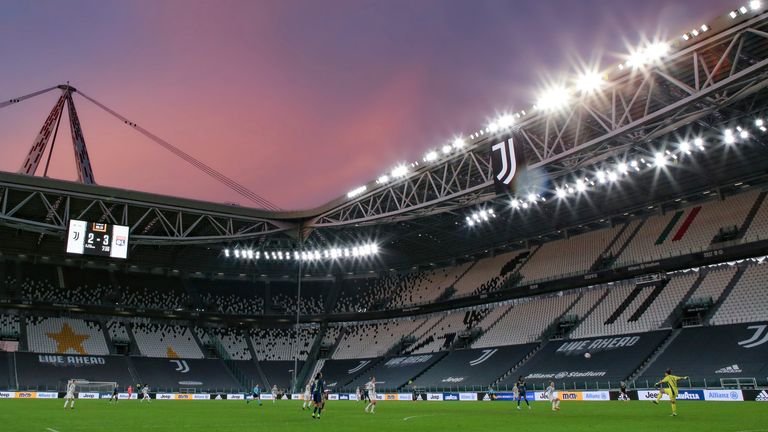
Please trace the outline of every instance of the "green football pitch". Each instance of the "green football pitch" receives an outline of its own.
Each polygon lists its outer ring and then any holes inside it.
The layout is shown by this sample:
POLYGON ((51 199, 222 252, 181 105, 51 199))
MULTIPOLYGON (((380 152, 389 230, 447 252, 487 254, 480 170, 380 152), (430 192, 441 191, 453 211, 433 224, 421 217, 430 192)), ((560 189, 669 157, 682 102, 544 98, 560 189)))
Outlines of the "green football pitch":
POLYGON ((153 401, 150 405, 132 401, 122 401, 113 407, 105 401, 78 400, 74 410, 63 410, 63 400, 0 400, 0 432, 19 431, 65 432, 76 431, 134 431, 138 430, 194 432, 266 430, 287 431, 361 431, 372 430, 378 432, 411 430, 416 431, 497 431, 505 430, 578 431, 667 431, 768 432, 768 403, 752 402, 737 403, 695 402, 679 402, 679 417, 671 418, 669 404, 654 405, 649 402, 563 402, 559 412, 552 412, 547 403, 536 402, 531 410, 516 410, 513 402, 380 402, 374 415, 363 413, 363 403, 344 401, 329 401, 320 420, 312 420, 309 411, 302 411, 299 402, 288 401, 266 402, 261 406, 238 401, 153 401))

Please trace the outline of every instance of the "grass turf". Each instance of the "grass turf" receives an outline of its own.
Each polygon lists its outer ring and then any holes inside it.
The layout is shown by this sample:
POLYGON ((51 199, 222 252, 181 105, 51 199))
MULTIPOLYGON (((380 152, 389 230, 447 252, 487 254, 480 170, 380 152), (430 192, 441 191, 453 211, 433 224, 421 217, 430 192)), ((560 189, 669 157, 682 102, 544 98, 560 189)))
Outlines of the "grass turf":
POLYGON ((672 418, 669 404, 654 405, 649 402, 562 402, 560 412, 551 412, 548 403, 535 402, 532 410, 517 411, 513 402, 380 402, 374 415, 363 413, 364 404, 348 401, 328 401, 321 420, 312 420, 309 411, 302 411, 300 402, 290 401, 266 402, 261 406, 238 401, 153 401, 151 405, 141 404, 137 401, 122 401, 114 407, 102 400, 78 400, 74 410, 63 410, 63 400, 0 400, 0 432, 35 431, 49 432, 138 430, 195 432, 261 430, 304 430, 341 432, 348 431, 374 430, 378 432, 411 430, 426 431, 494 431, 499 430, 592 431, 654 431, 665 430, 705 432, 768 431, 768 403, 752 402, 737 403, 697 402, 683 401, 678 403, 680 416, 672 418))

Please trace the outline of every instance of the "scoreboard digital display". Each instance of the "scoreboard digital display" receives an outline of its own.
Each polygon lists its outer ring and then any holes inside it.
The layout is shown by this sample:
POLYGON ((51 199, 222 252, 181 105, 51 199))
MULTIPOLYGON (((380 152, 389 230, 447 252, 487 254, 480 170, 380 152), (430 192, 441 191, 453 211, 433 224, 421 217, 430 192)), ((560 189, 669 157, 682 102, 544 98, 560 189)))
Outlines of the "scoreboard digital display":
POLYGON ((68 235, 67 249, 67 253, 98 256, 107 256, 113 258, 127 259, 129 227, 125 226, 75 220, 70 220, 68 235))

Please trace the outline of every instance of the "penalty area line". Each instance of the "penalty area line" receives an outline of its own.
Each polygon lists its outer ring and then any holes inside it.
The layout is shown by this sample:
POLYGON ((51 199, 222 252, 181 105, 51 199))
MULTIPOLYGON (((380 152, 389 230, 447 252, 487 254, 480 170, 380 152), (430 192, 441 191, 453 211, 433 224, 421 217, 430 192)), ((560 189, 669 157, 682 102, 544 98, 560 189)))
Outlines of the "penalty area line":
POLYGON ((56 430, 51 428, 47 428, 45 429, 49 432, 60 432, 56 430))

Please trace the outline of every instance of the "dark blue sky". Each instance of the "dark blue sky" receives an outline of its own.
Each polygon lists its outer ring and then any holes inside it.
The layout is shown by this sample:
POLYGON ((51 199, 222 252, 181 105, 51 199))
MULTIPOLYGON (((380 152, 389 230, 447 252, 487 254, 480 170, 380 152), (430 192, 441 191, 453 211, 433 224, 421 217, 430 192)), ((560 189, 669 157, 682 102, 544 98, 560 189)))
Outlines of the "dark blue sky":
MULTIPOLYGON (((285 208, 305 208, 319 205, 377 177, 399 162, 413 161, 457 134, 471 132, 486 124, 496 112, 528 108, 546 81, 572 77, 581 61, 609 68, 644 38, 676 37, 741 5, 722 0, 646 1, 613 0, 467 1, 396 0, 384 1, 4 1, 0 7, 1 100, 67 81, 285 208)), ((247 202, 81 100, 76 98, 99 184, 216 201, 247 202)), ((56 97, 52 94, 0 111, 0 170, 16 171, 56 97)), ((66 144, 55 148, 53 176, 66 179, 75 178, 70 146, 66 144)))

